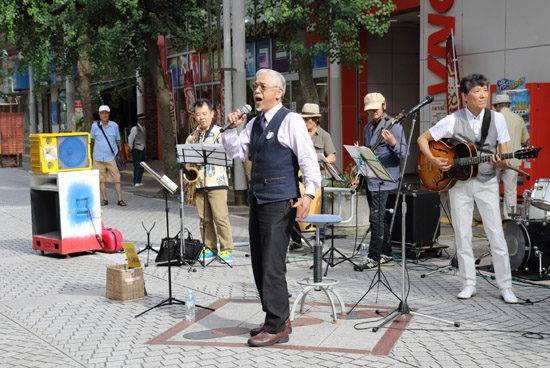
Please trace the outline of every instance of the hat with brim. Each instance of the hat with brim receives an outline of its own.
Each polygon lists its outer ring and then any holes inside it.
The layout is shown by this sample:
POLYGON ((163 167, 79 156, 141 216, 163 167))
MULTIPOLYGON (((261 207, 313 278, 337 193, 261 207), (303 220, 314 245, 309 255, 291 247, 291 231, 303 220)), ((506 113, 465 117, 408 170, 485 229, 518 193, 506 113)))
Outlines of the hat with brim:
POLYGON ((369 93, 364 97, 365 111, 378 109, 386 102, 384 97, 382 94, 378 93, 369 93))
POLYGON ((303 107, 300 115, 305 118, 306 117, 312 117, 310 118, 317 117, 322 117, 321 113, 320 115, 319 105, 311 103, 305 103, 303 107))
POLYGON ((108 105, 101 105, 98 110, 100 112, 104 111, 109 112, 110 112, 110 109, 108 105))
POLYGON ((502 103, 508 103, 508 104, 512 102, 510 96, 507 94, 499 94, 497 95, 496 95, 493 101, 493 105, 496 105, 502 103))
POLYGON ((145 119, 146 118, 145 114, 141 113, 137 115, 137 120, 141 119, 145 119))

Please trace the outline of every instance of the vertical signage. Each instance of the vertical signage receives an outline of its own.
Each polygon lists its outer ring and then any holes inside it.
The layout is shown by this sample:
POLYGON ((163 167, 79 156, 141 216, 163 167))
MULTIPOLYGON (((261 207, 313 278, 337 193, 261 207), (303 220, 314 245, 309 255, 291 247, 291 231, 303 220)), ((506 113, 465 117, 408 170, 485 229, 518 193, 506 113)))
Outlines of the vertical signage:
POLYGON ((446 92, 447 88, 447 75, 446 66, 435 58, 446 58, 446 47, 438 44, 445 42, 451 32, 455 33, 455 17, 451 16, 443 15, 449 11, 455 0, 429 0, 430 5, 432 10, 440 14, 428 14, 428 24, 443 27, 429 35, 427 53, 428 51, 428 70, 437 75, 441 80, 441 82, 428 86, 428 94, 434 94, 446 92))

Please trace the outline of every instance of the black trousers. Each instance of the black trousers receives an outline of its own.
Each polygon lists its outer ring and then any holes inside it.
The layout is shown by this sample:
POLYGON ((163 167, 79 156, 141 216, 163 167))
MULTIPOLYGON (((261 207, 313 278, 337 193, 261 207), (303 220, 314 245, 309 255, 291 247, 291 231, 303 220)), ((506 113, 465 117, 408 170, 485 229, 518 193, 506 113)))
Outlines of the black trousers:
POLYGON ((255 281, 260 297, 263 310, 266 314, 264 324, 264 331, 272 334, 282 332, 285 328, 285 322, 289 315, 289 308, 288 291, 286 279, 286 253, 296 215, 296 209, 292 207, 289 200, 282 201, 265 204, 260 204, 254 199, 250 205, 249 229, 251 260, 255 281))

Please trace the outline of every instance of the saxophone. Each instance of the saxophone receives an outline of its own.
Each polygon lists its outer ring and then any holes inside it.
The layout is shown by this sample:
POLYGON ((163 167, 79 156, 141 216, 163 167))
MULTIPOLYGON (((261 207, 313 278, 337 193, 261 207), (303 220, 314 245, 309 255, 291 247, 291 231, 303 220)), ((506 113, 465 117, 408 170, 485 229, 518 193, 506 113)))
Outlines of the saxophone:
POLYGON ((194 167, 189 167, 191 168, 187 169, 183 176, 185 183, 184 193, 185 197, 185 203, 190 206, 195 206, 196 194, 196 188, 199 177, 199 173, 198 169, 194 167))
MULTIPOLYGON (((196 198, 196 189, 198 182, 199 176, 199 172, 197 168, 192 166, 186 170, 183 176, 185 186, 184 189, 185 203, 190 206, 195 206, 196 198)), ((198 126, 193 136, 193 143, 198 142, 200 132, 198 126)))

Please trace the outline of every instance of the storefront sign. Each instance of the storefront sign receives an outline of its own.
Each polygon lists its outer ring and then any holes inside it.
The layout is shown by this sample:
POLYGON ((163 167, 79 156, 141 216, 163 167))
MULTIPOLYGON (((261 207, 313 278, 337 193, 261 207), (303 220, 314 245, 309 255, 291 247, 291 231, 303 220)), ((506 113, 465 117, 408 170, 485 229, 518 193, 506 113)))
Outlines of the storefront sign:
POLYGON ((445 41, 451 32, 455 33, 455 17, 452 16, 440 15, 449 11, 455 0, 429 0, 432 10, 441 14, 428 14, 428 24, 443 27, 429 35, 428 40, 428 69, 442 80, 439 83, 428 86, 428 94, 434 94, 446 92, 447 88, 447 73, 445 65, 435 59, 438 58, 446 58, 446 47, 438 45, 445 41))

